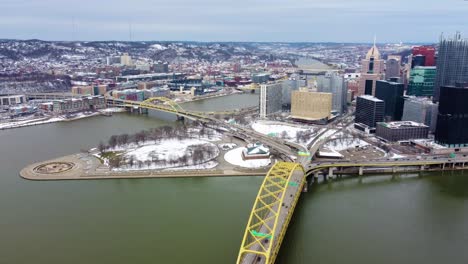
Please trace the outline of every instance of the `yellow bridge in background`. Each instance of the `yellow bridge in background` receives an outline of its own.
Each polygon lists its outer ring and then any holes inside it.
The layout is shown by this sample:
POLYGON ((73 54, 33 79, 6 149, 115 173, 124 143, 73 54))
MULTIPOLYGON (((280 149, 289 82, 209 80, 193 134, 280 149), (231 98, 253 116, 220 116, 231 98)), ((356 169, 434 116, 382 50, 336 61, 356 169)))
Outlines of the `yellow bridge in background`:
POLYGON ((205 120, 211 115, 230 115, 239 114, 243 112, 253 111, 257 109, 257 107, 251 107, 242 109, 238 109, 229 111, 199 111, 185 110, 181 105, 174 101, 168 98, 162 97, 156 97, 150 98, 144 101, 135 101, 118 99, 110 97, 106 98, 109 106, 124 107, 136 107, 144 109, 154 110, 173 114, 195 120, 205 120))

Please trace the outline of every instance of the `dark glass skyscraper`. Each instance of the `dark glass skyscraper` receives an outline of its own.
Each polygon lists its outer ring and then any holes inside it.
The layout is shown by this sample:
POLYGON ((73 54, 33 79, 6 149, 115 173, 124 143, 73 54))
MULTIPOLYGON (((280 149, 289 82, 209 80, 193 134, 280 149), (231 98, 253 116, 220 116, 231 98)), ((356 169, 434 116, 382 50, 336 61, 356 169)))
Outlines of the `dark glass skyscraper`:
POLYGON ((404 92, 404 84, 400 83, 385 81, 377 81, 376 86, 375 97, 385 102, 385 118, 389 121, 400 121, 402 117, 403 113, 404 100, 403 96, 404 92))
POLYGON ((363 124, 370 128, 375 128, 377 122, 382 122, 384 117, 384 111, 385 105, 384 101, 372 96, 368 95, 364 95, 362 96, 358 96, 357 99, 356 106, 355 123, 363 124))
POLYGON ((435 136, 435 141, 440 144, 450 147, 468 147, 468 84, 452 86, 442 86, 440 93, 439 110, 435 136))
POLYGON ((434 101, 439 101, 440 91, 440 86, 455 85, 458 81, 459 83, 468 82, 468 40, 462 39, 460 34, 456 34, 453 39, 447 39, 445 38, 441 39, 439 46, 439 51, 437 61, 437 71, 434 89, 434 101))

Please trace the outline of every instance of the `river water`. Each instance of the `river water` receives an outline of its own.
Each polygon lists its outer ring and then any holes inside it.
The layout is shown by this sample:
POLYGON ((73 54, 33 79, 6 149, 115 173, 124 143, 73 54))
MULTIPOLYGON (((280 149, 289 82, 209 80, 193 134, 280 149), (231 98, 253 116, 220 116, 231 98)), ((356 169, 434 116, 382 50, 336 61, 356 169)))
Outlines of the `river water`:
MULTIPOLYGON (((117 114, 112 117, 94 117, 82 120, 0 131, 0 264, 42 263, 52 264, 75 263, 123 264, 134 263, 234 263, 254 198, 262 181, 261 177, 197 178, 69 181, 40 182, 23 180, 18 175, 19 170, 30 163, 74 153, 82 149, 90 148, 107 139, 113 134, 130 133, 158 126, 175 124, 175 117, 151 112, 149 116, 117 114)), ((468 177, 462 173, 445 173, 407 179, 390 179, 383 177, 353 179, 317 186, 302 196, 280 252, 277 263, 467 263, 468 253, 465 249, 468 244, 468 177)), ((201 111, 219 110, 220 106, 234 103, 248 105, 248 100, 257 101, 256 95, 248 95, 249 99, 239 96, 220 98, 204 102, 201 111)))

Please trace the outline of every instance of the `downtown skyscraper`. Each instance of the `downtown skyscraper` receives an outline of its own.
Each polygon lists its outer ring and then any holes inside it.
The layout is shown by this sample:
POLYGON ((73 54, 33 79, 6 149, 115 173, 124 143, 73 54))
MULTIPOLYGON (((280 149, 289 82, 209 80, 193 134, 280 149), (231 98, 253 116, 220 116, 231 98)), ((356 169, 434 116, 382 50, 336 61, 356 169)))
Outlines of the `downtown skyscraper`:
POLYGON ((383 79, 384 75, 384 61, 381 57, 380 53, 376 46, 375 41, 373 46, 366 55, 366 58, 361 61, 361 78, 359 84, 358 95, 375 95, 376 81, 383 79))
POLYGON ((458 83, 464 83, 468 82, 468 39, 462 39, 460 34, 458 32, 454 38, 441 38, 439 45, 439 51, 437 61, 437 71, 434 89, 434 100, 435 102, 439 101, 440 93, 441 86, 452 86, 458 83))

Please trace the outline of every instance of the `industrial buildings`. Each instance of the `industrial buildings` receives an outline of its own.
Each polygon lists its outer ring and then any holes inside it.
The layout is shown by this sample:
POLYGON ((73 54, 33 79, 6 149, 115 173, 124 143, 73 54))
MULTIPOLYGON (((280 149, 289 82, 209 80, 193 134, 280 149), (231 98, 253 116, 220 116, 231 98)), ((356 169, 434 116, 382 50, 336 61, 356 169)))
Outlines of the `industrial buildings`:
POLYGON ((324 93, 303 91, 294 91, 292 94, 291 118, 296 119, 308 121, 327 121, 331 117, 332 103, 332 94, 328 93, 324 93))
POLYGON ((106 102, 104 96, 91 96, 89 97, 80 98, 76 98, 61 100, 57 100, 53 102, 53 112, 57 114, 63 114, 77 112, 81 111, 101 109, 106 107, 106 102))
POLYGON ((435 138, 435 142, 444 146, 453 148, 464 147, 468 147, 468 85, 464 84, 460 84, 456 86, 442 86, 440 90, 439 112, 438 114, 435 138))
POLYGON ((384 121, 385 102, 375 97, 368 95, 357 96, 356 104, 355 123, 355 128, 365 132, 371 133, 375 131, 376 123, 384 121))
POLYGON ((104 95, 107 91, 107 85, 94 85, 96 86, 89 85, 91 86, 73 86, 71 90, 73 94, 80 95, 104 95))
POLYGON ((423 124, 410 121, 399 121, 395 122, 388 122, 390 123, 381 122, 377 123, 376 136, 391 142, 406 140, 415 139, 424 139, 428 137, 429 127, 423 124))
POLYGON ((447 38, 442 38, 439 44, 439 49, 437 61, 437 71, 434 89, 434 100, 436 103, 439 99, 441 86, 454 85, 457 83, 461 83, 468 82, 468 40, 462 39, 460 34, 458 32, 454 38, 449 39, 447 38))
POLYGON ((430 66, 427 67, 423 66, 418 66, 410 70, 410 75, 408 87, 407 91, 407 95, 422 96, 426 96, 428 97, 433 96, 436 74, 436 67, 430 66))
POLYGON ((438 105, 434 103, 430 99, 426 98, 418 97, 406 97, 404 103, 403 113, 402 120, 405 121, 413 121, 419 123, 423 123, 428 126, 431 133, 434 133, 436 128, 438 111, 438 105))
POLYGON ((390 121, 400 121, 402 117, 403 112, 404 100, 403 96, 404 92, 404 84, 400 83, 385 81, 380 80, 376 82, 376 86, 375 97, 385 102, 385 120, 390 121))
POLYGON ((132 66, 133 64, 131 56, 130 57, 128 53, 123 53, 123 54, 120 58, 120 63, 125 66, 132 66))
POLYGON ((260 90, 260 117, 265 118, 269 115, 276 113, 281 112, 282 108, 282 90, 283 88, 281 83, 274 83, 276 84, 261 85, 260 90))
POLYGON ((26 103, 26 99, 25 95, 10 95, 2 94, 4 95, 0 95, 0 106, 3 107, 7 107, 11 105, 14 105, 26 103))
POLYGON ((342 114, 346 110, 347 100, 347 96, 346 87, 344 82, 344 78, 338 74, 338 72, 330 71, 323 75, 319 76, 317 79, 317 91, 324 93, 331 93, 333 97, 332 102, 332 110, 338 112, 336 113, 342 114))
POLYGON ((374 43, 373 47, 367 52, 366 58, 361 61, 361 78, 359 84, 358 95, 375 95, 375 88, 377 80, 382 80, 384 75, 384 60, 382 59, 379 51, 374 43))

